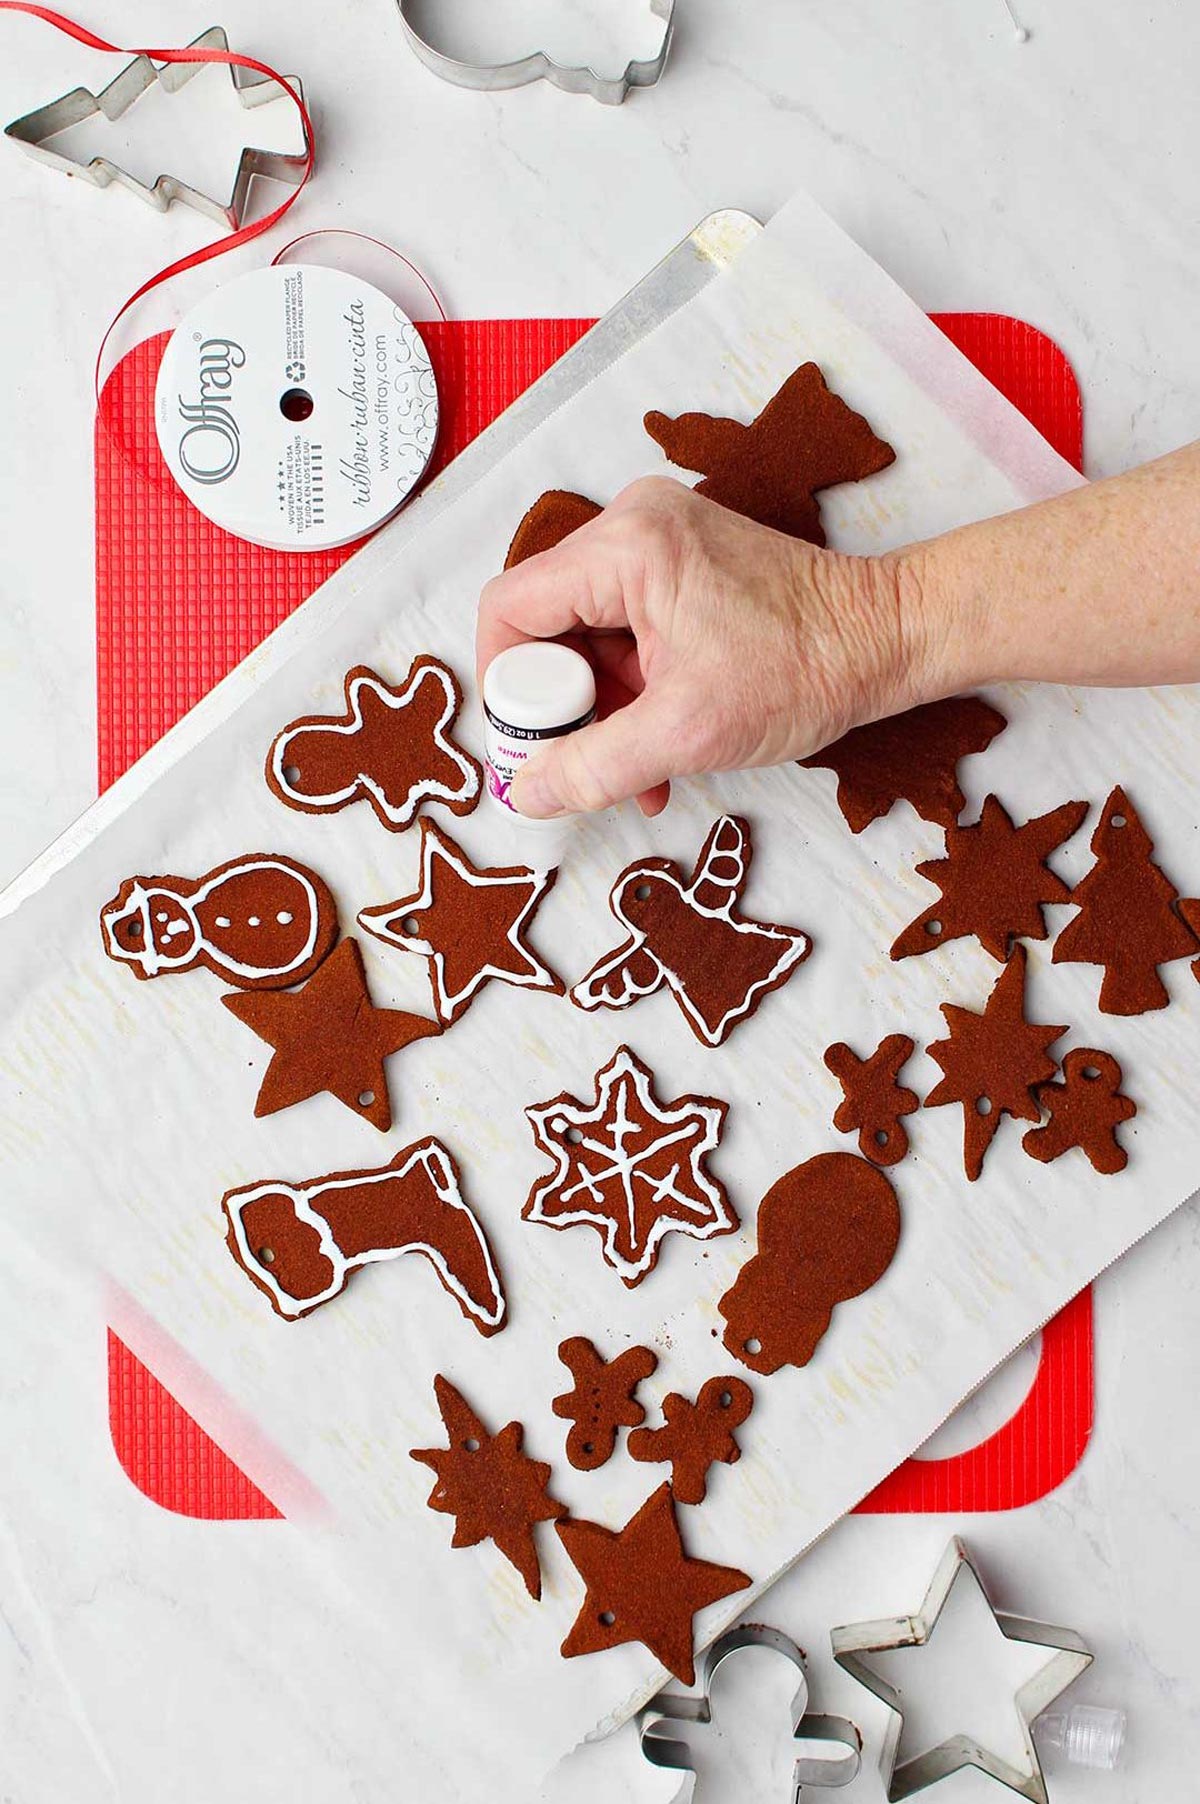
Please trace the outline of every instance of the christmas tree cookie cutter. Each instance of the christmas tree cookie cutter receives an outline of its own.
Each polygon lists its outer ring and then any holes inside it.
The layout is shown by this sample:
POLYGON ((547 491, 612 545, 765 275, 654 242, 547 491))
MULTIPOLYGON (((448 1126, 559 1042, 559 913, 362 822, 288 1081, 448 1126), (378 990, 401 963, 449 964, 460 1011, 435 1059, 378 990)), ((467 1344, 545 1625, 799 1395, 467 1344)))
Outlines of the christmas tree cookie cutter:
POLYGON ((834 1661, 889 1706, 891 1712, 879 1763, 889 1804, 909 1798, 963 1768, 972 1766, 1033 1804, 1049 1804, 1044 1774, 1032 1731, 1036 1719, 1092 1662, 1093 1656, 1075 1632, 995 1610, 966 1545, 956 1535, 945 1550, 919 1611, 913 1615, 834 1628, 831 1639, 834 1661), (1022 1769, 967 1734, 957 1734, 900 1761, 904 1719, 901 1691, 878 1674, 863 1656, 925 1646, 932 1636, 957 1580, 964 1570, 984 1600, 1000 1633, 1008 1640, 1047 1649, 1047 1660, 1016 1690, 1013 1700, 1025 1744, 1026 1764, 1022 1769))
POLYGON ((856 1779, 861 1765, 862 1738, 858 1728, 847 1719, 809 1712, 804 1653, 789 1636, 765 1624, 744 1624, 719 1636, 706 1651, 701 1670, 701 1689, 698 1697, 663 1693, 638 1717, 641 1752, 650 1765, 683 1775, 682 1783, 669 1804, 703 1804, 696 1797, 697 1775, 692 1747, 671 1733, 677 1723, 710 1724, 712 1720, 711 1689, 716 1672, 727 1660, 747 1649, 767 1649, 784 1657, 797 1669, 798 1685, 790 1706, 795 1760, 787 1804, 799 1804, 804 1787, 841 1788, 856 1779))
POLYGON ((585 94, 606 105, 621 105, 632 87, 645 88, 656 85, 665 70, 673 36, 675 0, 648 0, 653 14, 664 21, 663 39, 657 54, 647 59, 631 59, 619 76, 605 77, 589 66, 560 64, 541 49, 519 59, 501 63, 478 63, 460 60, 435 48, 415 20, 429 6, 429 0, 397 0, 400 19, 409 43, 419 60, 437 76, 451 84, 478 91, 491 92, 518 87, 543 79, 569 93, 585 94))
MULTIPOLYGON (((117 120, 156 83, 169 95, 179 91, 206 63, 159 64, 140 54, 97 93, 80 86, 5 126, 4 135, 40 163, 103 189, 117 182, 162 213, 176 200, 236 232, 241 227, 250 185, 257 176, 297 186, 303 178, 309 161, 306 150, 290 153, 250 147, 243 148, 228 199, 210 195, 165 172, 148 185, 103 155, 84 162, 53 148, 52 140, 63 132, 101 113, 110 122, 117 120)), ((232 63, 229 67, 232 84, 242 107, 252 108, 286 97, 286 89, 272 79, 232 63)), ((228 53, 229 43, 224 27, 211 26, 194 39, 186 48, 228 53)), ((303 85, 296 76, 285 79, 303 102, 303 85)))

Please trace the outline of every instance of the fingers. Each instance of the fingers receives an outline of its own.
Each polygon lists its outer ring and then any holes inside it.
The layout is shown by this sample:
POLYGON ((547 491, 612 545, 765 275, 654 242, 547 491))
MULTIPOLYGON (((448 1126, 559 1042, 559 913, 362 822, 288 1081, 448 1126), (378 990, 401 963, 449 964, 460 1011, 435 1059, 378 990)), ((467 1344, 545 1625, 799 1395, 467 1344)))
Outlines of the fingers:
POLYGON ((626 629, 628 620, 618 560, 613 557, 599 530, 603 517, 583 527, 554 548, 530 558, 488 581, 481 594, 477 626, 476 649, 479 681, 494 657, 507 648, 534 638, 552 638, 575 632, 626 629))
POLYGON ((596 812, 636 796, 647 814, 659 813, 667 801, 669 777, 680 773, 672 749, 675 738, 666 709, 656 697, 645 693, 607 717, 549 744, 515 776, 511 797, 517 811, 532 818, 545 819, 573 812, 596 812))

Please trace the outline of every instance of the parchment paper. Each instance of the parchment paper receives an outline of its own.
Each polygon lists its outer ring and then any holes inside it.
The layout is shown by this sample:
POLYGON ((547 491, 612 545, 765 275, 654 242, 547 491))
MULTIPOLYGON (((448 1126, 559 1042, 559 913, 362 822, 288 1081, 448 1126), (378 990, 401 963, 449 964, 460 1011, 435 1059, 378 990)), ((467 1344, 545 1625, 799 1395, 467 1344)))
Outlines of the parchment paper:
MULTIPOLYGON (((667 815, 648 825, 630 808, 580 826, 534 937, 569 982, 615 941, 605 899, 615 872, 646 851, 690 862, 719 810, 747 814, 756 838, 748 910, 811 930, 817 949, 798 975, 718 1052, 700 1047, 665 992, 619 1017, 493 983, 446 1036, 414 1045, 392 1064, 395 1126, 385 1139, 328 1096, 261 1122, 251 1113, 267 1050, 218 1004, 222 986, 205 972, 143 984, 102 956, 96 915, 129 873, 201 872, 241 851, 281 851, 310 863, 335 886, 347 931, 357 910, 412 887, 418 837, 386 835, 367 808, 308 818, 276 804, 261 778, 266 746, 289 718, 339 707, 342 672, 362 661, 396 678, 418 652, 441 654, 470 679, 475 600, 527 505, 551 485, 607 499, 634 476, 665 467, 639 424, 647 407, 751 415, 805 357, 898 448, 893 469, 824 499, 832 544, 874 551, 1067 488, 1078 478, 810 201, 797 199, 733 267, 531 436, 522 449, 424 529, 415 509, 314 597, 285 666, 263 657, 255 692, 4 923, 0 947, 0 1128, 5 1234, 28 1255, 91 1274, 117 1330, 289 1516, 287 1572, 277 1596, 298 1652, 289 1683, 305 1690, 305 1646, 321 1641, 320 1680, 307 1704, 335 1729, 342 1709, 377 1725, 363 1772, 404 1766, 413 1797, 477 1799, 483 1767, 504 1769, 516 1796, 582 1736, 625 1715, 662 1677, 640 1647, 564 1663, 557 1651, 582 1595, 552 1532, 541 1532, 546 1594, 538 1607, 494 1550, 449 1551, 450 1522, 424 1509, 431 1476, 408 1451, 442 1441, 431 1378, 445 1371, 495 1428, 516 1416, 573 1512, 615 1525, 664 1475, 620 1458, 593 1476, 571 1472, 549 1401, 566 1380, 553 1351, 566 1334, 654 1344, 661 1360, 647 1400, 729 1369, 715 1304, 750 1251, 756 1202, 784 1169, 846 1142, 829 1125, 838 1091, 820 1056, 839 1037, 865 1050, 890 1030, 941 1038, 940 1001, 981 1006, 999 967, 970 942, 893 966, 886 948, 933 895, 912 869, 941 839, 904 806, 856 840, 836 812, 832 775, 792 768, 681 785, 667 815), (343 1297, 299 1325, 276 1320, 224 1249, 219 1198, 229 1186, 373 1165, 429 1131, 447 1141, 494 1242, 509 1289, 511 1325, 486 1343, 463 1321, 420 1260, 403 1260, 357 1274, 343 1297), (731 1107, 716 1167, 743 1217, 743 1233, 701 1247, 675 1236, 643 1286, 627 1293, 587 1232, 553 1233, 519 1221, 528 1187, 545 1170, 521 1111, 566 1087, 579 1095, 623 1039, 654 1067, 661 1094, 719 1093, 731 1107)), ((688 1548, 770 1580, 938 1426, 960 1399, 1079 1288, 1190 1194, 1200 1151, 1200 1123, 1191 1104, 1200 994, 1184 963, 1167 971, 1174 1007, 1128 1022, 1097 1014, 1098 973, 1030 951, 1029 1011, 1117 1054, 1139 1107, 1126 1173, 1099 1179, 1080 1157, 1038 1167, 1005 1123, 976 1186, 962 1176, 960 1110, 933 1110, 912 1122, 916 1153, 895 1172, 905 1223, 895 1263, 869 1295, 840 1309, 810 1368, 758 1380, 740 1466, 717 1474, 703 1509, 684 1513, 688 1548)), ((994 697, 1011 724, 987 754, 963 766, 970 808, 994 789, 1018 818, 1126 783, 1180 888, 1200 889, 1194 794, 1197 693, 1009 689, 994 697)), ((423 962, 363 941, 376 1001, 427 1010, 423 962)), ((504 824, 485 810, 450 828, 477 861, 510 859, 504 824)), ((72 1563, 37 1532, 22 1583, 50 1595, 72 1563)), ((1093 815, 1058 864, 1066 876, 1085 870, 1093 815)), ((705 1639, 747 1606, 745 1593, 699 1620, 705 1639)), ((62 1446, 45 1485, 70 1491, 72 1448, 62 1446)), ((70 1682, 82 1698, 101 1676, 83 1654, 70 1682)), ((910 1069, 922 1094, 938 1073, 923 1055, 910 1069)))

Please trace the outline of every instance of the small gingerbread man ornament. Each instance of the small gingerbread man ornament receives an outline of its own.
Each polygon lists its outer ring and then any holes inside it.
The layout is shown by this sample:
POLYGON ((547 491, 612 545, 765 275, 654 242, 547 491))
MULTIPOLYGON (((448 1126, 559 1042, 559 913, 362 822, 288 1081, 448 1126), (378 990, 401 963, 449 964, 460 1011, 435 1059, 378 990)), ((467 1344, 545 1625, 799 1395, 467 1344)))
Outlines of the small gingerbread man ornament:
POLYGON ((639 1384, 655 1372, 658 1357, 649 1349, 635 1345, 607 1362, 588 1338, 576 1335, 561 1343, 557 1354, 576 1382, 571 1390, 552 1399, 553 1414, 572 1423, 566 1442, 568 1461, 578 1470, 591 1471, 602 1467, 614 1453, 618 1427, 638 1427, 645 1420, 645 1409, 633 1396, 639 1384))
POLYGON ((909 1138, 902 1118, 918 1110, 921 1102, 914 1092, 899 1083, 899 1072, 914 1053, 914 1041, 907 1035, 888 1035, 870 1055, 860 1059, 844 1041, 830 1046, 824 1054, 824 1064, 837 1077, 844 1095, 832 1118, 834 1126, 844 1132, 858 1131, 858 1145, 863 1156, 879 1166, 893 1166, 905 1157, 909 1149, 909 1138))
POLYGON ((708 1469, 715 1463, 734 1464, 740 1459, 740 1449, 733 1432, 747 1420, 754 1404, 750 1385, 736 1376, 712 1378, 704 1384, 694 1402, 675 1392, 663 1399, 664 1426, 654 1429, 640 1427, 629 1435, 627 1446, 631 1459, 645 1463, 669 1462, 672 1468, 671 1489, 676 1502, 698 1506, 706 1497, 708 1469))
POLYGON ((1116 1059, 1106 1052, 1076 1047, 1063 1057, 1061 1080, 1039 1085, 1033 1094, 1050 1119, 1023 1135, 1022 1148, 1040 1162, 1049 1163, 1073 1148, 1082 1149, 1097 1172, 1109 1176, 1124 1170, 1129 1156, 1116 1137, 1117 1126, 1137 1115, 1136 1103, 1121 1093, 1122 1071, 1116 1059))

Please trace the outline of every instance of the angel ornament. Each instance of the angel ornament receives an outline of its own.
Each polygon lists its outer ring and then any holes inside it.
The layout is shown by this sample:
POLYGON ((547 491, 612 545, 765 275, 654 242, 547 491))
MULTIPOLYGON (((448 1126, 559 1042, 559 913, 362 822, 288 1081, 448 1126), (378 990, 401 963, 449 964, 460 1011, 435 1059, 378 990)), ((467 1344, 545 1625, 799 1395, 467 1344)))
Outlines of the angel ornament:
POLYGON ((570 991, 571 1000, 584 1009, 624 1008, 667 985, 697 1037, 711 1048, 723 1043, 737 1023, 754 1011, 766 994, 780 987, 811 952, 811 937, 796 929, 753 920, 740 913, 738 904, 747 880, 752 851, 748 822, 724 815, 712 826, 690 879, 670 859, 649 858, 630 865, 618 877, 610 895, 610 908, 629 936, 602 959, 570 991))

